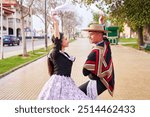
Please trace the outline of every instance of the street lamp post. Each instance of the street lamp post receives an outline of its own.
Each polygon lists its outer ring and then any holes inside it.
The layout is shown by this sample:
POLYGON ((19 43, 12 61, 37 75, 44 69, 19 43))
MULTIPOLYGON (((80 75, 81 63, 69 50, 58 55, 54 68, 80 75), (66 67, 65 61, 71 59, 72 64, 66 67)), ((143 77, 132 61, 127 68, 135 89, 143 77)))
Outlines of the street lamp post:
POLYGON ((47 10, 46 6, 47 8, 46 1, 47 0, 45 0, 45 48, 47 51, 47 11, 46 10, 47 10))
POLYGON ((1 1, 1 59, 3 59, 3 13, 2 4, 2 0, 1 1))

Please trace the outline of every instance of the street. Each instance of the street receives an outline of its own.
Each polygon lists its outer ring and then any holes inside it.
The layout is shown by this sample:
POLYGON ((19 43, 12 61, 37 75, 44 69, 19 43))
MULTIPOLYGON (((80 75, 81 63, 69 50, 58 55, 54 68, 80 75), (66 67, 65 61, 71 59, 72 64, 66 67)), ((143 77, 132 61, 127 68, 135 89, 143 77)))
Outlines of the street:
MULTIPOLYGON (((21 41, 19 46, 17 45, 11 46, 5 45, 3 49, 4 49, 4 58, 5 58, 16 55, 21 54, 23 50, 22 47, 22 43, 21 41)), ((45 40, 43 39, 35 39, 34 42, 34 49, 36 49, 40 48, 45 47, 45 40)), ((32 51, 32 40, 30 39, 28 39, 26 40, 27 44, 26 42, 27 47, 27 51, 32 51)), ((50 39, 48 39, 48 45, 52 44, 51 43, 50 39)))

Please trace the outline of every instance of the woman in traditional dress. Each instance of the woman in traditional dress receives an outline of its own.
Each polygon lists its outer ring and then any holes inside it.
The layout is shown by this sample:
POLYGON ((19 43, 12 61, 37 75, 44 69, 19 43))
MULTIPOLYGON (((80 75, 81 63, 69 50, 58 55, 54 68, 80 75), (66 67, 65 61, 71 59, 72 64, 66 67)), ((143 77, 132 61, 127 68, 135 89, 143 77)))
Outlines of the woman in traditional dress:
MULTIPOLYGON (((54 46, 51 52, 49 53, 48 58, 48 69, 51 76, 49 80, 46 83, 40 93, 38 97, 38 99, 43 100, 86 100, 95 99, 97 94, 96 95, 96 87, 89 86, 89 90, 87 87, 87 89, 89 93, 87 95, 80 90, 76 85, 74 81, 73 81, 71 77, 71 73, 72 65, 75 60, 75 58, 69 55, 65 52, 65 48, 68 47, 69 43, 69 42, 62 32, 61 34, 59 31, 59 29, 58 22, 54 15, 52 17, 54 25, 54 34, 52 37, 52 41, 54 44, 54 46), (93 93, 94 91, 95 93, 93 93)), ((96 82, 95 85, 96 86, 96 82)))

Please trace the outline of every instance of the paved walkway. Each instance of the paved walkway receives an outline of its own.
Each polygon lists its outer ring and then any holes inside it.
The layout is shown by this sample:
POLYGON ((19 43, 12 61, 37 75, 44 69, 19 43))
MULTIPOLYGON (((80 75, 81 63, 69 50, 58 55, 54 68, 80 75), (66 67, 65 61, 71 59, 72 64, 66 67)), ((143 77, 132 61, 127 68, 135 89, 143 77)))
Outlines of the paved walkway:
MULTIPOLYGON (((148 54, 144 52, 138 51, 134 49, 125 47, 119 45, 115 45, 113 46, 112 47, 113 59, 115 68, 116 82, 114 97, 109 96, 107 91, 105 91, 102 95, 97 98, 99 99, 150 99, 150 86, 149 88, 150 80, 150 54, 148 54)), ((32 63, 8 75, 1 79, 0 80, 0 99, 28 99, 32 100, 36 99, 36 98, 45 82, 47 81, 49 77, 47 72, 46 57, 43 58, 32 63)), ((73 66, 72 75, 72 76, 75 81, 77 85, 79 85, 89 79, 85 77, 82 74, 82 67, 86 58, 86 57, 91 49, 91 45, 89 44, 88 39, 78 39, 78 40, 71 43, 69 49, 68 47, 66 51, 71 55, 72 55, 76 56, 76 60, 73 66)))

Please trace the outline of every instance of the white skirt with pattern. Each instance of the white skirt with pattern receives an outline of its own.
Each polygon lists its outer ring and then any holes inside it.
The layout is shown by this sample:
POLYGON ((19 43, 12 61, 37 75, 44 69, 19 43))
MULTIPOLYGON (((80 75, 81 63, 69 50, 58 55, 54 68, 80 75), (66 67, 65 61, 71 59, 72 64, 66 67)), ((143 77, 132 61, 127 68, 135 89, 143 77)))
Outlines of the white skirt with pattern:
POLYGON ((96 81, 91 81, 89 84, 87 91, 87 95, 78 88, 73 80, 69 77, 62 76, 58 75, 52 75, 48 81, 46 83, 42 89, 38 97, 39 100, 87 100, 96 99, 97 94, 96 85, 96 81))

